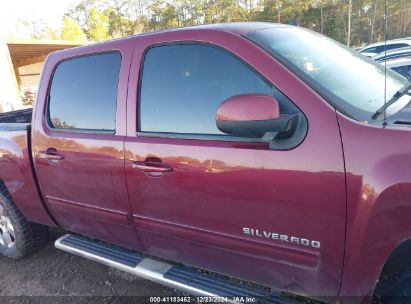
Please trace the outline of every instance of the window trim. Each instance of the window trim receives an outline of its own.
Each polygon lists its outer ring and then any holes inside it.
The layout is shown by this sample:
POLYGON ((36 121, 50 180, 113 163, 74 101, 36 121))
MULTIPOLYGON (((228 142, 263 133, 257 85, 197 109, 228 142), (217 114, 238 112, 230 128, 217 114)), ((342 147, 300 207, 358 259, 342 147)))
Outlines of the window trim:
POLYGON ((136 134, 137 136, 155 138, 181 139, 196 140, 219 141, 233 142, 252 143, 258 143, 267 144, 267 142, 259 139, 253 138, 246 138, 227 135, 221 134, 222 135, 214 134, 205 134, 185 133, 163 132, 151 132, 147 131, 145 132, 137 131, 136 134))
MULTIPOLYGON (((165 42, 155 43, 148 46, 144 51, 141 57, 138 82, 137 87, 138 92, 137 93, 136 129, 135 133, 137 136, 157 138, 182 139, 195 140, 203 140, 227 142, 259 143, 267 144, 267 142, 260 139, 239 137, 221 134, 206 134, 188 133, 141 131, 141 94, 144 66, 147 53, 152 49, 157 47, 179 45, 195 45, 212 47, 221 50, 241 62, 271 87, 283 95, 304 117, 307 122, 306 117, 302 110, 285 94, 263 75, 246 61, 223 46, 218 45, 210 42, 195 41, 191 40, 185 40, 187 41, 165 42)), ((299 144, 291 148, 297 147, 300 143, 299 144)))
POLYGON ((45 106, 43 112, 43 117, 45 125, 48 131, 60 133, 80 134, 99 135, 115 135, 117 130, 117 119, 118 97, 120 78, 122 67, 123 56, 120 50, 109 50, 107 51, 95 52, 78 55, 67 57, 58 61, 54 66, 51 74, 49 80, 47 90, 46 101, 45 106), (94 56, 99 55, 109 54, 113 54, 116 53, 120 55, 120 66, 117 85, 117 93, 115 109, 115 130, 86 129, 78 128, 56 128, 51 125, 50 112, 49 113, 50 101, 50 93, 55 73, 58 67, 61 63, 75 59, 94 56))

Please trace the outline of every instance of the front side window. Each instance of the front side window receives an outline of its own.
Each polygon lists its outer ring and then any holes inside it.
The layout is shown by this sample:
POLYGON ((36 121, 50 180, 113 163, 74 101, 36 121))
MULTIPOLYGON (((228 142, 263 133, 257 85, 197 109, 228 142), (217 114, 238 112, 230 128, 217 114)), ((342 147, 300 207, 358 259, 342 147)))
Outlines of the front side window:
MULTIPOLYGON (((385 91, 385 75, 384 66, 365 57, 331 39, 311 31, 295 27, 273 27, 248 33, 250 39, 265 49, 276 58, 287 66, 308 83, 328 101, 339 110, 353 118, 362 121, 374 122, 372 116, 376 110, 384 105, 385 91)), ((387 68, 386 79, 386 95, 387 101, 407 83, 407 79, 387 68)), ((387 109, 387 115, 392 115, 406 106, 410 101, 410 97, 406 95, 387 109)))
POLYGON ((394 67, 391 69, 405 77, 410 81, 411 81, 411 65, 403 65, 405 66, 394 67))
POLYGON ((271 86, 244 63, 226 51, 210 45, 190 44, 174 44, 176 45, 157 46, 149 49, 144 59, 140 95, 139 110, 140 126, 139 131, 146 132, 192 134, 220 135, 224 134, 217 129, 215 121, 216 112, 221 103, 228 98, 236 95, 250 93, 259 93, 268 94, 276 97, 280 104, 280 109, 284 112, 293 112, 297 109, 278 91, 271 86))
POLYGON ((63 61, 57 67, 54 73, 50 89, 48 109, 48 122, 51 128, 61 129, 101 131, 114 133, 116 120, 116 107, 119 75, 121 60, 121 54, 117 52, 105 53, 79 57, 63 61))

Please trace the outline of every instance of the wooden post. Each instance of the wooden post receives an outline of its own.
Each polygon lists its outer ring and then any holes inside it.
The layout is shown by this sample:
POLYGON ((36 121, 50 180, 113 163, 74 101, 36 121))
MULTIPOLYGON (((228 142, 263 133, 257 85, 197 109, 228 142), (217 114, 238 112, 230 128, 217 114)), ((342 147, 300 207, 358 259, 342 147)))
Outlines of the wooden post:
POLYGON ((6 43, 5 47, 8 59, 10 70, 12 74, 15 85, 15 87, 18 98, 21 98, 21 81, 20 76, 18 70, 18 68, 14 66, 13 62, 12 62, 8 46, 6 43))

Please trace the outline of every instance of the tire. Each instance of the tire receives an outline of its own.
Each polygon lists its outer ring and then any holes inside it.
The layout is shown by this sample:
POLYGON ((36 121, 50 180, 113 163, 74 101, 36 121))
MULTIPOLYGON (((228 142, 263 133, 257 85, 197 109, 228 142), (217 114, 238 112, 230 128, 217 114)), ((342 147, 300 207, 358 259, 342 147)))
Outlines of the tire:
POLYGON ((388 281, 383 283, 387 285, 382 289, 385 289, 381 292, 380 299, 382 304, 407 304, 411 303, 411 272, 395 273, 388 281))
POLYGON ((45 245, 49 239, 49 234, 48 227, 38 224, 30 222, 26 219, 13 202, 10 195, 4 186, 0 188, 0 254, 6 257, 17 260, 32 254, 45 245))

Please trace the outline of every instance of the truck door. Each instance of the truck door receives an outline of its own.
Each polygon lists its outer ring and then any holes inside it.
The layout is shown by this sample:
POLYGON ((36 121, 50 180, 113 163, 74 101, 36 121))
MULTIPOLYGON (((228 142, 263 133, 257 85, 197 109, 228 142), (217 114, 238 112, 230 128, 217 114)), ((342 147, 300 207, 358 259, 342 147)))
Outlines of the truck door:
POLYGON ((342 149, 335 111, 287 69, 250 42, 240 37, 220 31, 210 33, 194 30, 167 36, 157 35, 139 43, 134 54, 129 85, 128 112, 128 133, 125 143, 127 182, 135 226, 144 249, 151 254, 266 285, 312 295, 337 296, 340 282, 342 268, 345 224, 345 183, 342 149), (247 93, 262 93, 276 96, 282 113, 297 113, 305 117, 308 126, 301 140, 292 142, 286 147, 271 148, 264 142, 227 136, 216 128, 215 117, 217 109, 224 100, 232 96, 247 93))
POLYGON ((122 41, 109 44, 86 47, 80 50, 67 51, 53 55, 47 62, 43 77, 46 84, 49 78, 49 89, 44 84, 39 96, 32 137, 35 166, 40 186, 48 207, 54 218, 64 229, 103 240, 127 246, 136 244, 133 227, 127 219, 130 208, 125 183, 124 162, 125 106, 128 75, 133 46, 122 41))

